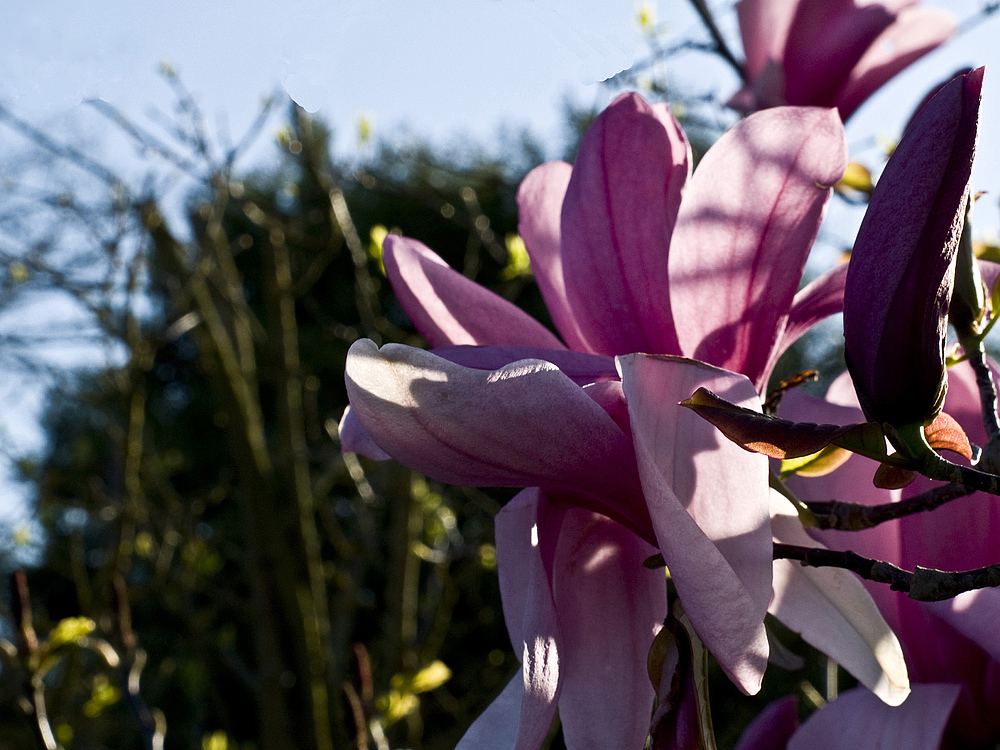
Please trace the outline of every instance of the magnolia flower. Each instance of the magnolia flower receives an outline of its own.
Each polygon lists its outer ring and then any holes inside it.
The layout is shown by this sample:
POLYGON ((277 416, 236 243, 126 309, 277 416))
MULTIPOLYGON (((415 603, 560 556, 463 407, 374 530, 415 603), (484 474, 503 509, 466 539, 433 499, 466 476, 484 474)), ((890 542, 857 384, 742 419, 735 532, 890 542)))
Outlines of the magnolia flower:
POLYGON ((913 118, 879 180, 857 237, 848 271, 844 302, 845 356, 867 420, 900 427, 929 421, 940 411, 945 389, 944 352, 956 254, 962 230, 972 166, 976 146, 983 68, 954 78, 926 103, 913 118))
POLYGON ((857 2, 853 0, 742 0, 736 6, 746 58, 743 69, 748 83, 729 100, 730 106, 744 113, 785 104, 835 106, 845 121, 875 91, 903 69, 950 38, 956 29, 952 14, 936 9, 916 7, 916 0, 884 0, 880 2, 857 2))
MULTIPOLYGON (((790 749, 849 750, 862 746, 901 750, 934 750, 939 747, 993 747, 1000 739, 1000 647, 995 630, 1000 613, 1000 589, 980 589, 943 602, 917 602, 880 584, 866 584, 881 611, 901 640, 912 683, 910 696, 901 706, 888 706, 862 687, 848 691, 816 713, 798 729, 793 704, 774 705, 747 730, 738 750, 790 749)), ((995 563, 1000 541, 1000 509, 993 498, 979 493, 953 501, 929 513, 919 513, 860 532, 825 531, 817 534, 828 547, 847 549, 912 570, 916 565, 947 570, 967 570, 995 563)), ((828 476, 810 479, 798 478, 788 483, 802 500, 848 499, 874 505, 914 496, 937 484, 921 477, 903 490, 882 490, 870 484, 875 464, 856 455, 828 476)), ((794 392, 783 401, 782 416, 846 425, 862 417, 848 376, 836 380, 824 401, 794 392)), ((945 407, 976 443, 986 440, 980 413, 980 401, 972 368, 965 364, 951 368, 945 407)))
POLYGON ((498 558, 508 628, 523 670, 468 733, 470 746, 538 746, 558 705, 569 747, 576 736, 610 747, 642 747, 654 691, 646 676, 644 654, 665 614, 664 579, 635 565, 657 550, 663 556, 692 625, 726 672, 746 693, 758 690, 768 652, 762 622, 771 597, 771 551, 766 460, 735 447, 678 402, 703 385, 753 409, 779 354, 814 322, 840 309, 845 274, 840 269, 795 292, 831 190, 847 164, 843 130, 833 110, 781 108, 745 119, 709 150, 692 178, 688 141, 666 107, 625 94, 603 112, 582 141, 577 163, 547 163, 529 174, 519 190, 520 225, 541 291, 564 342, 516 307, 450 269, 437 255, 415 240, 390 235, 384 243, 386 273, 411 320, 435 352, 358 341, 348 358, 347 383, 352 407, 342 423, 342 446, 380 459, 388 455, 441 481, 473 485, 529 487, 497 516, 498 558), (630 612, 617 620, 607 617, 608 601, 630 612))

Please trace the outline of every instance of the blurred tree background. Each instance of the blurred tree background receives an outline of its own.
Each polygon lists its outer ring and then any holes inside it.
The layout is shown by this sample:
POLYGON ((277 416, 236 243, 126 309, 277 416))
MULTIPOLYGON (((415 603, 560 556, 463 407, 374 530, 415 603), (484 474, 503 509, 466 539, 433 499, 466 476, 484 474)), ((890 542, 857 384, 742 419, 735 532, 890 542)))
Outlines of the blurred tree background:
MULTIPOLYGON (((45 452, 18 462, 33 488, 44 539, 39 558, 22 571, 13 550, 3 560, 10 578, 0 676, 0 747, 293 748, 450 747, 518 668, 504 628, 495 569, 492 517, 513 492, 445 488, 391 462, 376 464, 340 452, 336 427, 347 403, 343 374, 347 347, 359 337, 421 345, 381 273, 381 240, 389 230, 421 239, 463 272, 544 319, 546 314, 517 234, 516 189, 523 175, 542 160, 542 149, 524 134, 491 156, 479 147, 444 155, 421 143, 376 145, 362 164, 337 164, 325 125, 292 105, 277 138, 278 167, 242 176, 235 171, 240 151, 275 121, 266 110, 244 143, 223 152, 206 134, 199 109, 171 70, 165 75, 177 93, 177 115, 164 138, 102 104, 103 113, 141 149, 192 180, 180 229, 168 224, 152 176, 136 189, 74 147, 61 144, 4 110, 5 123, 26 135, 37 149, 20 174, 7 174, 8 211, 0 218, 3 313, 41 295, 67 294, 87 312, 79 333, 111 351, 120 365, 74 372, 45 400, 45 452)), ((33 343, 11 332, 6 350, 24 352, 33 343)))
MULTIPOLYGON (((334 748, 450 748, 519 668, 503 625, 491 518, 515 491, 446 487, 390 462, 376 463, 340 453, 336 428, 347 404, 343 375, 347 347, 359 337, 424 346, 398 305, 381 270, 381 242, 388 231, 418 238, 462 272, 550 324, 517 231, 516 190, 523 175, 550 155, 526 133, 495 145, 444 151, 417 141, 371 143, 361 161, 338 161, 323 123, 299 109, 270 103, 242 142, 223 147, 207 133, 200 110, 171 69, 163 71, 176 96, 176 111, 155 133, 101 102, 94 103, 151 163, 146 177, 128 183, 113 170, 0 108, 2 121, 34 144, 30 157, 4 176, 5 209, 0 216, 0 314, 15 314, 28 302, 67 296, 83 311, 78 329, 53 334, 103 347, 115 365, 64 374, 45 400, 45 451, 18 462, 44 533, 39 554, 27 562, 13 549, 1 558, 11 583, 0 610, 0 748, 87 748, 323 750, 334 748), (281 116, 278 166, 249 174, 238 169, 240 155, 272 129, 281 116), (190 184, 179 219, 163 199, 163 165, 190 184)), ((723 746, 731 745, 755 709, 788 687, 777 683, 750 703, 719 677, 716 725, 723 746)), ((676 110, 701 154, 725 126, 694 102, 676 110)), ((570 160, 595 113, 567 108, 563 157, 570 160)), ((0 341, 6 366, 30 366, 31 339, 8 329, 0 341)), ((821 685, 826 662, 810 656, 804 675, 821 685)), ((655 80, 645 88, 653 98, 667 93, 655 80)))

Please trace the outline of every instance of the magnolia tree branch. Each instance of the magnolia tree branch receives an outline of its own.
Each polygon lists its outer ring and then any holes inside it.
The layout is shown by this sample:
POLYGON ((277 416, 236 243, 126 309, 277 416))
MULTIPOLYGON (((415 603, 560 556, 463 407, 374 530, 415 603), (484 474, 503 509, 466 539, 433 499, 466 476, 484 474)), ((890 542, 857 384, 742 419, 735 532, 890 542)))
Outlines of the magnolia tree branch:
POLYGON ((981 341, 978 346, 967 351, 968 360, 974 371, 978 390, 980 394, 983 423, 989 443, 1000 441, 1000 423, 997 416, 998 399, 996 385, 991 371, 986 362, 981 341))
POLYGON ((773 543, 773 559, 799 560, 804 566, 819 567, 836 567, 852 571, 864 579, 889 585, 892 590, 903 592, 915 601, 939 601, 949 599, 966 592, 983 588, 1000 586, 1000 564, 968 571, 948 572, 917 566, 913 572, 902 569, 890 563, 861 556, 851 552, 773 543))
POLYGON ((887 521, 922 512, 933 510, 955 499, 973 494, 975 490, 961 484, 950 484, 937 487, 915 496, 899 501, 870 506, 845 501, 803 502, 812 515, 810 519, 815 528, 848 531, 857 531, 874 527, 887 521))
POLYGON ((718 27, 707 5, 705 0, 690 0, 692 4, 713 40, 715 51, 735 70, 742 80, 746 81, 746 74, 741 63, 736 58, 729 48, 718 27))

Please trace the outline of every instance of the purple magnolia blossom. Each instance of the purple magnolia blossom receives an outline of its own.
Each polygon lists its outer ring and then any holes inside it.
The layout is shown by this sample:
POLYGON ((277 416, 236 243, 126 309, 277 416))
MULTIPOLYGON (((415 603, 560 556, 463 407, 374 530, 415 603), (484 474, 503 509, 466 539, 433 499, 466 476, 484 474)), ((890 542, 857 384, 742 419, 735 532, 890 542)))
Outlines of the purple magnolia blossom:
MULTIPOLYGON (((859 746, 904 750, 933 750, 939 747, 993 747, 1000 739, 1000 647, 996 626, 1000 613, 1000 589, 986 589, 965 593, 952 600, 930 603, 916 602, 884 585, 866 583, 871 595, 902 643, 913 691, 901 706, 888 706, 863 688, 852 689, 813 715, 797 732, 794 714, 774 708, 748 729, 738 750, 761 750, 786 747, 825 750, 853 750, 859 746)), ((860 532, 826 531, 816 534, 830 548, 847 549, 912 570, 916 565, 947 570, 967 570, 995 563, 1000 543, 1000 509, 993 498, 979 493, 950 503, 930 513, 916 514, 860 532)), ((788 483, 802 500, 848 499, 874 505, 914 496, 937 484, 921 477, 903 490, 882 490, 870 483, 876 464, 854 455, 840 468, 827 476, 809 479, 797 478, 788 483)), ((783 401, 782 417, 838 424, 856 423, 862 416, 848 375, 835 381, 825 401, 794 392, 783 401)), ((975 378, 971 367, 964 363, 949 370, 945 410, 961 424, 973 442, 985 442, 975 378)))
POLYGON ((956 255, 962 228, 977 138, 983 68, 955 77, 921 107, 908 127, 878 182, 855 243, 844 296, 845 356, 867 420, 899 426, 925 423, 939 412, 945 389, 944 351, 956 255))
POLYGON ((744 113, 785 104, 835 106, 845 121, 876 90, 909 65, 950 38, 956 28, 952 14, 937 9, 916 7, 916 0, 884 0, 880 2, 858 2, 854 0, 740 0, 737 10, 746 58, 743 68, 748 82, 729 102, 730 106, 744 113))
POLYGON ((568 746, 642 747, 654 692, 645 671, 645 653, 666 612, 663 576, 637 564, 658 550, 663 556, 694 629, 732 679, 747 693, 758 690, 768 652, 762 622, 771 597, 771 552, 766 459, 739 449, 679 403, 701 385, 754 409, 777 356, 813 323, 840 309, 845 275, 840 268, 795 293, 830 192, 846 166, 846 145, 838 116, 831 110, 780 107, 745 119, 711 148, 692 177, 688 141, 666 107, 624 94, 602 113, 583 139, 576 164, 548 163, 530 172, 519 190, 520 226, 538 283, 562 340, 516 307, 449 268, 436 254, 415 240, 390 235, 385 242, 385 268, 402 306, 435 353, 393 345, 355 344, 347 361, 347 383, 352 405, 342 424, 342 446, 380 459, 387 454, 441 481, 470 485, 528 487, 497 516, 497 544, 505 617, 523 671, 470 730, 462 747, 538 747, 558 706, 568 746), (617 620, 602 614, 629 610, 617 620))

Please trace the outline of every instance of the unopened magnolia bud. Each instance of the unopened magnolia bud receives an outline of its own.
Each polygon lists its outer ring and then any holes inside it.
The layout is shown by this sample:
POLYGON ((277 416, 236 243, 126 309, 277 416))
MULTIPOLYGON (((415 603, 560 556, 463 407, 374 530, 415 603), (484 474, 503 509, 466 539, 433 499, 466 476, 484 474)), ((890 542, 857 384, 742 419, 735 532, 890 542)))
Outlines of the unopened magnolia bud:
POLYGON ((946 388, 944 349, 957 255, 977 137, 983 68, 953 79, 923 105, 910 124, 876 186, 852 253, 844 297, 845 355, 863 411, 870 421, 897 426, 926 423, 941 411, 946 388))

